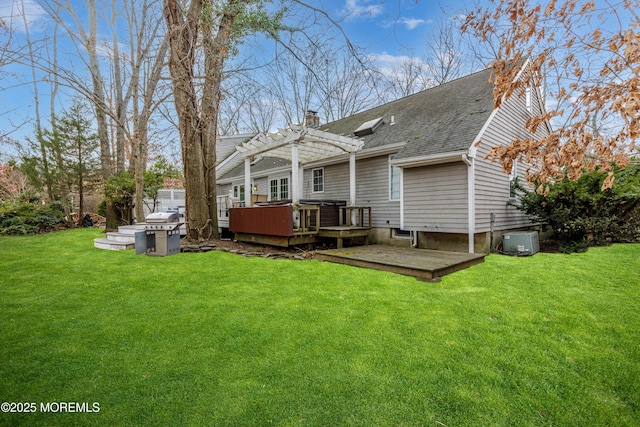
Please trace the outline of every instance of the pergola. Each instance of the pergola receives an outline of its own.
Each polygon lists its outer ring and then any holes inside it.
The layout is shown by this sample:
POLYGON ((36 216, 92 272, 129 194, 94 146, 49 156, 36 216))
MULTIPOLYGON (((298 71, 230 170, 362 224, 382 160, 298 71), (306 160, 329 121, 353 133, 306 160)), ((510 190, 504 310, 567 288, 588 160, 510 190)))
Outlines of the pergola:
MULTIPOLYGON (((245 172, 244 176, 246 189, 251 188, 251 172, 250 167, 253 160, 260 157, 277 157, 291 161, 292 172, 291 197, 294 204, 300 200, 304 165, 321 160, 347 153, 349 157, 350 195, 350 204, 355 206, 356 196, 356 182, 355 155, 362 147, 363 141, 357 139, 334 134, 313 128, 300 126, 281 129, 275 133, 260 133, 250 140, 237 147, 237 151, 243 155, 245 163, 245 172)), ((251 206, 251 197, 245 197, 245 206, 251 206)))

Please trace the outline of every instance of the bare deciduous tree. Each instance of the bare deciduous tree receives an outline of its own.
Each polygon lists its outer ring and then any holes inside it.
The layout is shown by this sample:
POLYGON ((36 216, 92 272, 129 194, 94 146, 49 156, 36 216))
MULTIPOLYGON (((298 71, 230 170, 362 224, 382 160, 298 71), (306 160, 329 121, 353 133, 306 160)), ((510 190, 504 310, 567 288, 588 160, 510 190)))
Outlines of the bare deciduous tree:
MULTIPOLYGON (((56 24, 74 44, 77 56, 87 65, 84 70, 76 64, 60 64, 41 58, 37 65, 49 72, 58 83, 79 93, 95 106, 99 137, 101 142, 101 161, 104 181, 113 173, 120 173, 125 170, 128 156, 130 169, 137 175, 140 191, 136 194, 137 217, 142 217, 143 179, 148 153, 148 125, 154 112, 162 99, 154 96, 165 62, 167 47, 161 16, 161 0, 130 1, 104 0, 101 4, 109 25, 108 30, 100 33, 102 37, 111 36, 111 41, 98 42, 98 5, 95 0, 86 0, 86 11, 80 11, 79 3, 66 0, 42 0, 40 3, 56 24), (121 34, 127 38, 128 54, 122 51, 121 34), (110 122, 115 144, 112 148, 109 134, 110 122), (80 17, 86 12, 88 16, 88 28, 80 17), (84 76, 87 70, 92 78, 87 82, 84 76), (103 61, 106 56, 109 60, 103 61)), ((129 217, 107 208, 107 229, 113 229, 119 225, 119 218, 129 217)))
POLYGON ((430 76, 428 64, 421 58, 413 53, 409 55, 393 56, 387 54, 369 55, 373 67, 375 71, 372 76, 376 79, 380 88, 379 92, 381 101, 386 102, 413 94, 417 92, 433 86, 434 83, 430 76))
POLYGON ((321 35, 305 34, 306 43, 287 43, 287 48, 279 52, 273 62, 267 65, 261 92, 263 97, 267 96, 268 100, 262 102, 270 108, 275 104, 280 116, 288 123, 302 124, 307 110, 318 111, 325 122, 337 120, 372 106, 378 101, 375 84, 376 80, 371 76, 376 74, 365 65, 363 57, 354 56, 354 49, 342 47, 321 35))
MULTIPOLYGON (((149 148, 149 125, 152 115, 164 100, 158 93, 158 88, 165 65, 168 48, 168 40, 159 13, 159 9, 155 6, 160 4, 159 0, 144 1, 143 3, 132 1, 125 3, 125 12, 129 38, 129 66, 130 80, 124 99, 125 107, 129 103, 128 99, 131 98, 132 107, 125 109, 130 115, 133 128, 128 135, 131 147, 130 170, 134 171, 136 183, 135 208, 136 218, 140 219, 144 217, 144 175, 148 158, 149 148)), ((119 122, 124 125, 130 124, 124 116, 119 122)))
MULTIPOLYGON (((19 9, 18 13, 22 21, 24 30, 24 35, 26 42, 26 58, 27 56, 31 75, 31 85, 33 93, 35 121, 35 138, 39 145, 39 154, 41 156, 45 197, 49 202, 53 201, 52 175, 50 171, 49 162, 45 141, 42 134, 42 123, 40 109, 39 77, 37 74, 37 60, 36 51, 37 43, 31 39, 29 21, 25 7, 24 0, 18 5, 19 9)), ((66 214, 68 214, 67 204, 65 203, 66 214)))
MULTIPOLYGON (((21 50, 21 46, 15 46, 14 30, 8 24, 8 23, 0 19, 0 81, 3 81, 7 77, 8 73, 5 68, 8 65, 17 61, 17 53, 21 50)), ((8 137, 12 130, 2 129, 0 132, 0 143, 9 142, 8 137)), ((9 112, 3 110, 0 111, 0 115, 4 115, 9 112)), ((0 89, 0 93, 5 89, 4 85, 0 89)))
POLYGON ((426 61, 428 65, 431 76, 435 84, 439 85, 455 79, 461 76, 466 70, 468 62, 464 57, 464 48, 458 22, 455 18, 447 18, 436 24, 427 39, 426 48, 426 61))

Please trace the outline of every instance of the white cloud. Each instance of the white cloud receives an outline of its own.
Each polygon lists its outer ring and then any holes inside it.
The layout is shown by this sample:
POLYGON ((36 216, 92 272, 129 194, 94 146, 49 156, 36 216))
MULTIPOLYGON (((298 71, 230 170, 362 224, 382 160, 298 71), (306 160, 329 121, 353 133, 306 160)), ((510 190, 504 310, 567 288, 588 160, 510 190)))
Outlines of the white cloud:
POLYGON ((421 25, 427 23, 425 20, 416 18, 404 18, 404 17, 399 20, 400 23, 405 25, 408 30, 412 30, 421 25))
POLYGON ((30 30, 32 26, 42 20, 46 16, 46 12, 37 2, 26 0, 0 0, 0 18, 11 30, 16 32, 25 33, 28 27, 30 30))
POLYGON ((370 0, 346 0, 344 7, 342 11, 345 16, 350 19, 367 16, 370 17, 376 17, 383 13, 383 7, 382 3, 374 3, 370 0))
POLYGON ((402 55, 392 55, 386 52, 378 54, 372 54, 368 55, 368 59, 374 64, 376 70, 384 75, 391 76, 397 74, 399 70, 402 70, 407 64, 411 63, 415 66, 426 70, 428 66, 421 58, 402 55))

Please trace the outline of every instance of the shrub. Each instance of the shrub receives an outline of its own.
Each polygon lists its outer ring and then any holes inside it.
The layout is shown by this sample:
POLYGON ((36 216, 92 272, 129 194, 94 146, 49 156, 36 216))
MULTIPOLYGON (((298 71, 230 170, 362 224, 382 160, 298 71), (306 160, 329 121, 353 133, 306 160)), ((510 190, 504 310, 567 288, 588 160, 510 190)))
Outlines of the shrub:
POLYGON ((524 194, 518 207, 533 219, 549 226, 560 243, 562 252, 583 252, 590 246, 600 246, 618 242, 640 242, 640 166, 634 165, 616 172, 616 184, 614 188, 602 191, 601 186, 607 174, 596 171, 583 174, 578 181, 565 180, 559 183, 549 185, 549 194, 543 195, 518 187, 524 194))
POLYGON ((27 200, 16 200, 14 201, 6 201, 0 202, 0 234, 7 235, 14 235, 35 234, 50 231, 66 224, 63 207, 61 203, 57 202, 43 205, 39 201, 27 200))
POLYGON ((96 213, 101 216, 106 217, 106 207, 107 203, 106 199, 102 199, 98 204, 96 209, 96 213))

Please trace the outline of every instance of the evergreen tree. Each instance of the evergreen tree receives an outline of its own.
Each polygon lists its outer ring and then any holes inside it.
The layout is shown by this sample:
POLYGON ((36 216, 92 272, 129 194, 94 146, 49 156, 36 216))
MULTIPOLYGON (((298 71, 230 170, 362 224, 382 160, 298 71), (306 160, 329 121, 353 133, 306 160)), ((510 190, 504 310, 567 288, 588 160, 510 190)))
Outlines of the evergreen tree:
POLYGON ((92 126, 92 117, 87 117, 86 112, 91 110, 79 101, 74 101, 70 108, 61 117, 51 120, 54 124, 51 129, 42 129, 36 136, 37 142, 29 141, 27 148, 21 157, 21 169, 27 176, 31 185, 44 194, 46 192, 52 195, 53 200, 59 200, 62 204, 64 211, 67 216, 71 213, 73 207, 71 202, 70 193, 75 190, 80 198, 77 208, 80 219, 84 212, 84 197, 87 186, 94 182, 99 171, 98 140, 92 126), (37 147, 44 147, 43 151, 37 147))

